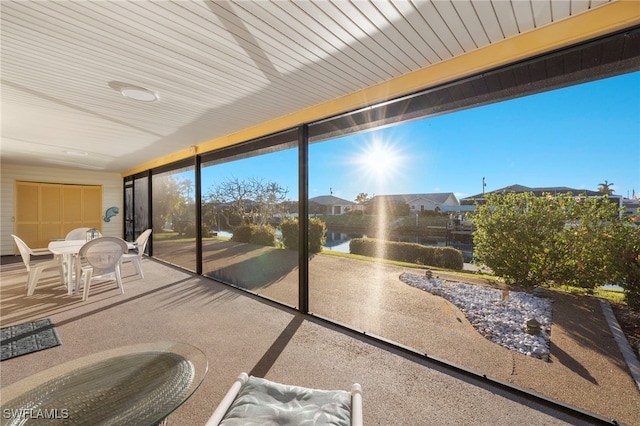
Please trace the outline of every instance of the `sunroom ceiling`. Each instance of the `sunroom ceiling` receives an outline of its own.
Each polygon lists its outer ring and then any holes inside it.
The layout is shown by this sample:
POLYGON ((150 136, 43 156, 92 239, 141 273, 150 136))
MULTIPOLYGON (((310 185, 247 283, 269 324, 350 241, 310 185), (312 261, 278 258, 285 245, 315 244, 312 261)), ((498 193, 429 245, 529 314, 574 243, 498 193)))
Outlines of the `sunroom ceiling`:
MULTIPOLYGON (((346 96, 580 14, 607 6, 607 0, 531 0, 345 1, 214 1, 192 0, 170 1, 56 1, 2 0, 1 7, 2 138, 0 155, 4 163, 74 167, 123 173, 143 165, 201 150, 202 145, 249 129, 346 96), (124 98, 117 89, 125 85, 138 86, 156 93, 159 99, 153 103, 124 98)), ((330 109, 327 114, 344 112, 330 109)))

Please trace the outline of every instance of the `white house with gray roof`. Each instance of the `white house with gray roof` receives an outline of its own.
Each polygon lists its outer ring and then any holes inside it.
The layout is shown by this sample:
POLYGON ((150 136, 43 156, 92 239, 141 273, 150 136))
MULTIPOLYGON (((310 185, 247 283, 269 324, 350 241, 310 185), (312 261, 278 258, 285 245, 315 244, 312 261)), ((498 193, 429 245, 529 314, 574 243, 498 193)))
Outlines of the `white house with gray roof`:
POLYGON ((356 203, 331 195, 326 195, 314 197, 309 199, 309 207, 310 213, 315 214, 335 215, 339 215, 351 210, 356 203))
POLYGON ((381 203, 397 203, 406 204, 409 208, 409 213, 412 214, 428 211, 442 210, 448 206, 457 206, 460 204, 455 194, 450 192, 448 193, 432 193, 410 194, 386 195, 376 195, 371 200, 374 204, 381 203))

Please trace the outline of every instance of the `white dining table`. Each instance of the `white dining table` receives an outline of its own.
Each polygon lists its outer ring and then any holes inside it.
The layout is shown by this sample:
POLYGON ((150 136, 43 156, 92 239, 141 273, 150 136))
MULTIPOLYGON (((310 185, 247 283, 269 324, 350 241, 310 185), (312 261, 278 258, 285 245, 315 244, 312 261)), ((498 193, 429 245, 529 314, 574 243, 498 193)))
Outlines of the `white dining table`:
MULTIPOLYGON (((69 295, 77 293, 79 285, 80 277, 78 271, 75 271, 75 264, 80 250, 83 245, 88 242, 84 239, 79 240, 54 240, 49 243, 48 248, 52 254, 61 256, 66 267, 66 275, 65 279, 69 295), (74 271, 76 276, 74 281, 74 271)), ((135 243, 127 242, 129 250, 136 248, 135 243)))

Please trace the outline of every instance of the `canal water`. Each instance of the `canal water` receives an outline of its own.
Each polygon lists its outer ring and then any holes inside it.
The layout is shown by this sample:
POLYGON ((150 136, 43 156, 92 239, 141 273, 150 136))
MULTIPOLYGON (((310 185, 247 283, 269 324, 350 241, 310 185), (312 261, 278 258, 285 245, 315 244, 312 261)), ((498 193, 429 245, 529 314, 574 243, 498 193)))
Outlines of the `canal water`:
MULTIPOLYGON (((350 241, 355 238, 367 238, 367 235, 354 233, 348 233, 337 231, 327 230, 325 244, 322 250, 333 251, 343 253, 350 253, 350 241)), ((446 241, 433 241, 414 236, 404 236, 400 235, 394 239, 396 241, 411 242, 429 246, 446 247, 446 241)), ((462 251, 465 262, 470 262, 472 258, 472 253, 473 249, 471 245, 465 244, 466 245, 452 246, 462 251)), ((233 233, 224 231, 217 231, 217 235, 230 238, 233 233)), ((277 232, 278 238, 281 238, 281 233, 277 232)))

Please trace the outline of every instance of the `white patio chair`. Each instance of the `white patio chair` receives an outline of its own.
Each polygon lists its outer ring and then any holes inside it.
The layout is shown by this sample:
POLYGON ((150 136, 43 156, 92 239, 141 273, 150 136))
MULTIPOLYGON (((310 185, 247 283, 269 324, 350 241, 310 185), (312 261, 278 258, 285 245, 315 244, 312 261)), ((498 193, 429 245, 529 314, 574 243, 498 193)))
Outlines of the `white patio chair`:
POLYGON ((342 390, 321 390, 281 384, 264 379, 250 376, 243 372, 238 377, 209 419, 205 426, 241 426, 249 424, 278 424, 282 425, 323 424, 354 426, 362 426, 362 387, 357 383, 353 384, 350 392, 342 390))
POLYGON ((116 237, 101 237, 90 241, 83 245, 80 249, 77 262, 79 266, 76 270, 81 267, 82 271, 81 278, 84 284, 83 291, 83 301, 87 300, 91 283, 93 279, 99 279, 108 278, 115 279, 120 289, 121 294, 124 293, 121 276, 120 267, 122 254, 128 252, 128 247, 126 242, 120 238, 116 237))
POLYGON ((15 235, 12 234, 28 273, 26 286, 27 288, 27 296, 33 295, 36 286, 40 278, 42 271, 55 268, 59 270, 61 284, 65 285, 65 275, 62 260, 60 256, 54 256, 53 260, 44 261, 31 264, 31 256, 51 255, 51 252, 45 249, 32 249, 21 239, 15 235))
POLYGON ((138 276, 143 279, 144 277, 141 262, 143 256, 149 239, 153 229, 147 229, 137 238, 134 244, 137 251, 124 254, 122 258, 122 263, 132 262, 136 270, 138 276))
MULTIPOLYGON (((67 233, 66 237, 65 235, 65 240, 86 240, 87 237, 86 234, 91 228, 85 227, 79 227, 81 228, 76 228, 67 233)), ((98 233, 100 237, 102 237, 102 233, 98 233)))

